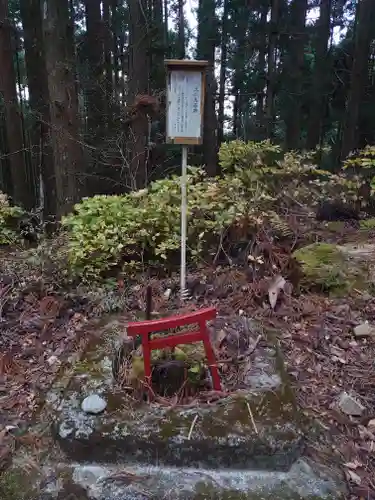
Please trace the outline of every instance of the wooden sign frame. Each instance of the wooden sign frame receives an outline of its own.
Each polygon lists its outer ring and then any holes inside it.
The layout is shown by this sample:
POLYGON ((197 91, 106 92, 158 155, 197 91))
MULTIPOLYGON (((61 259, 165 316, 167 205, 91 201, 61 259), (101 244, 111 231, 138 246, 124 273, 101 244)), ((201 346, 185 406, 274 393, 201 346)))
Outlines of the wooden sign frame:
POLYGON ((203 60, 165 60, 166 72, 167 76, 166 81, 166 107, 167 105, 166 114, 166 143, 185 145, 198 145, 202 144, 203 140, 204 107, 205 98, 206 74, 206 70, 210 62, 203 60), (169 95, 171 86, 171 75, 174 71, 178 71, 199 73, 201 77, 200 115, 200 134, 198 137, 174 136, 168 134, 170 115, 169 117, 171 100, 169 95))

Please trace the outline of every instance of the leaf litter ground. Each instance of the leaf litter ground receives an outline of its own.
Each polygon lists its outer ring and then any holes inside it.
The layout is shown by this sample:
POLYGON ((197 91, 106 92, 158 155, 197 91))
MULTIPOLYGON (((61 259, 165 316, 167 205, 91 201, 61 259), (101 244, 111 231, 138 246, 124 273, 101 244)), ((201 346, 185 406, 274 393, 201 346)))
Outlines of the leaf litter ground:
MULTIPOLYGON (((319 294, 294 295, 277 274, 282 269, 287 269, 291 251, 299 235, 287 245, 275 243, 259 234, 258 242, 266 243, 266 257, 262 263, 255 254, 249 267, 202 267, 189 274, 191 298, 181 309, 177 291, 178 276, 162 279, 141 279, 125 287, 121 281, 117 290, 83 293, 81 289, 68 292, 57 288, 52 279, 46 282, 35 269, 24 274, 14 264, 14 255, 4 255, 0 281, 0 469, 7 466, 16 447, 24 443, 43 447, 43 437, 29 434, 27 428, 43 396, 69 357, 82 351, 90 340, 89 319, 116 308, 122 310, 127 319, 138 317, 143 310, 146 284, 151 284, 153 289, 153 309, 161 315, 215 305, 222 316, 243 314, 276 331, 299 402, 304 412, 319 423, 324 437, 317 441, 312 438, 307 450, 311 456, 341 468, 348 485, 351 498, 375 498, 375 336, 355 337, 352 329, 365 321, 375 322, 375 297, 362 292, 345 298, 331 299, 319 294), (338 409, 337 402, 342 392, 353 393, 366 409, 360 417, 348 416, 338 409), (276 292, 276 300, 269 295, 276 292)), ((229 349, 231 338, 219 339, 218 357, 226 367, 226 380, 235 380, 230 389, 242 384, 238 373, 238 362, 245 353, 250 354, 254 346, 247 344, 236 352, 229 349)), ((314 238, 337 243, 365 241, 372 243, 373 235, 348 226, 332 232, 318 224, 314 229, 314 238)), ((219 395, 207 393, 183 403, 194 404, 215 400, 219 395)), ((167 400, 163 397, 161 404, 177 404, 176 399, 167 400)))

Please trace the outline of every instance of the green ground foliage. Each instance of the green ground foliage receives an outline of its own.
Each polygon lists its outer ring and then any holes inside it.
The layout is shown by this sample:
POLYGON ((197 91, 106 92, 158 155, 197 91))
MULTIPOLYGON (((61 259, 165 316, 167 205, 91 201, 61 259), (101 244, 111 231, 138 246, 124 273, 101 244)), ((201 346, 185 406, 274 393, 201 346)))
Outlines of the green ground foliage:
MULTIPOLYGON (((283 154, 280 147, 265 141, 257 143, 236 140, 222 145, 219 155, 222 177, 208 178, 201 168, 189 168, 188 179, 188 244, 189 260, 212 259, 218 249, 218 245, 233 240, 249 240, 261 225, 273 228, 275 235, 287 236, 291 231, 282 214, 293 206, 303 206, 312 209, 321 199, 336 199, 338 191, 343 202, 360 202, 364 207, 369 200, 360 197, 365 183, 371 189, 375 148, 367 148, 345 162, 340 172, 333 174, 318 168, 315 163, 316 152, 304 153, 290 152, 283 154)), ((69 261, 72 273, 85 279, 93 279, 106 274, 113 268, 119 268, 127 272, 141 269, 146 265, 168 266, 178 255, 180 232, 180 179, 178 175, 152 182, 148 189, 120 196, 96 196, 84 199, 75 206, 74 212, 63 219, 63 226, 67 230, 69 239, 69 261)))
POLYGON ((19 219, 23 216, 24 212, 22 209, 16 206, 11 206, 8 198, 6 194, 0 192, 0 245, 13 245, 21 242, 22 238, 18 230, 18 223, 19 219))
POLYGON ((306 289, 315 289, 321 292, 326 292, 333 296, 345 296, 355 288, 360 289, 365 289, 368 285, 368 271, 365 265, 361 266, 358 262, 350 261, 348 258, 336 245, 327 243, 315 243, 301 248, 294 252, 293 256, 301 266, 303 277, 301 281, 301 286, 306 289))
MULTIPOLYGON (((222 144, 219 155, 222 176, 213 178, 207 177, 203 169, 191 166, 188 171, 188 256, 191 263, 211 262, 221 247, 228 255, 233 244, 250 241, 263 229, 275 239, 292 238, 293 232, 287 214, 296 209, 305 214, 313 214, 314 208, 321 200, 336 199, 359 206, 364 210, 372 204, 375 167, 375 147, 368 147, 346 160, 339 172, 333 174, 319 168, 316 164, 317 152, 282 152, 280 147, 268 141, 246 143, 238 140, 222 144)), ((54 247, 54 259, 58 260, 58 253, 64 253, 64 271, 73 277, 91 281, 121 271, 128 274, 152 266, 168 269, 179 261, 180 229, 180 176, 173 176, 153 182, 147 189, 127 194, 110 196, 100 195, 83 199, 62 222, 63 234, 58 239, 64 243, 54 247)), ((17 228, 17 220, 25 214, 20 208, 11 206, 6 196, 0 195, 0 245, 22 244, 22 238, 17 228)), ((362 222, 362 229, 371 229, 371 221, 362 222)), ((39 250, 35 250, 33 259, 38 260, 39 250)))

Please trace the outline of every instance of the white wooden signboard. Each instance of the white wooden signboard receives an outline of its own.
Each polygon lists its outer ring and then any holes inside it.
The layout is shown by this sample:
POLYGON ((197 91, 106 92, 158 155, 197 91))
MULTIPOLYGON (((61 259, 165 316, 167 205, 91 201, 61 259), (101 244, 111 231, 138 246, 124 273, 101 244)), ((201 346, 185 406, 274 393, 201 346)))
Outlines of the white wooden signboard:
POLYGON ((167 72, 167 131, 166 129, 167 142, 171 142, 177 144, 193 145, 202 143, 203 118, 205 85, 205 69, 207 65, 207 61, 179 60, 166 60, 167 72))
POLYGON ((200 139, 202 127, 202 114, 201 110, 202 90, 202 72, 174 70, 169 74, 168 103, 168 125, 167 134, 170 139, 179 138, 200 139))

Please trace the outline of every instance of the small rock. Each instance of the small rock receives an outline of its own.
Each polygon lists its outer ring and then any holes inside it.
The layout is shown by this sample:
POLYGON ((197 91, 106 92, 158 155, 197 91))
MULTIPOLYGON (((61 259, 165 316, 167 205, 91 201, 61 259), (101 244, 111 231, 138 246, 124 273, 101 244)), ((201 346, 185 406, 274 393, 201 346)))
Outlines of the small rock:
POLYGON ((173 289, 169 288, 164 292, 164 296, 166 300, 169 300, 170 296, 171 296, 172 290, 173 289))
POLYGON ((57 363, 58 361, 59 363, 59 358, 58 360, 57 356, 53 355, 51 356, 47 359, 47 363, 51 366, 57 363))
POLYGON ((341 304, 337 306, 334 309, 335 314, 344 314, 349 312, 350 310, 350 306, 347 304, 341 304))
POLYGON ((367 302, 372 300, 373 298, 373 296, 367 292, 363 292, 360 298, 362 299, 360 300, 366 301, 367 301, 367 302))
POLYGON ((67 422, 63 421, 60 425, 59 430, 59 434, 62 439, 66 439, 67 438, 73 434, 75 429, 74 424, 71 422, 67 422))
POLYGON ((98 414, 104 411, 107 405, 107 403, 104 399, 99 396, 95 394, 87 397, 83 400, 82 405, 82 410, 86 413, 94 414, 98 414))
POLYGON ((364 322, 354 328, 354 335, 357 337, 362 337, 375 336, 375 327, 366 322, 364 322))
POLYGON ((7 432, 10 432, 18 428, 17 426, 11 425, 7 425, 5 428, 7 432))
POLYGON ((339 406, 342 412, 348 415, 353 416, 361 416, 365 409, 363 405, 352 396, 345 392, 342 392, 339 399, 339 406))

